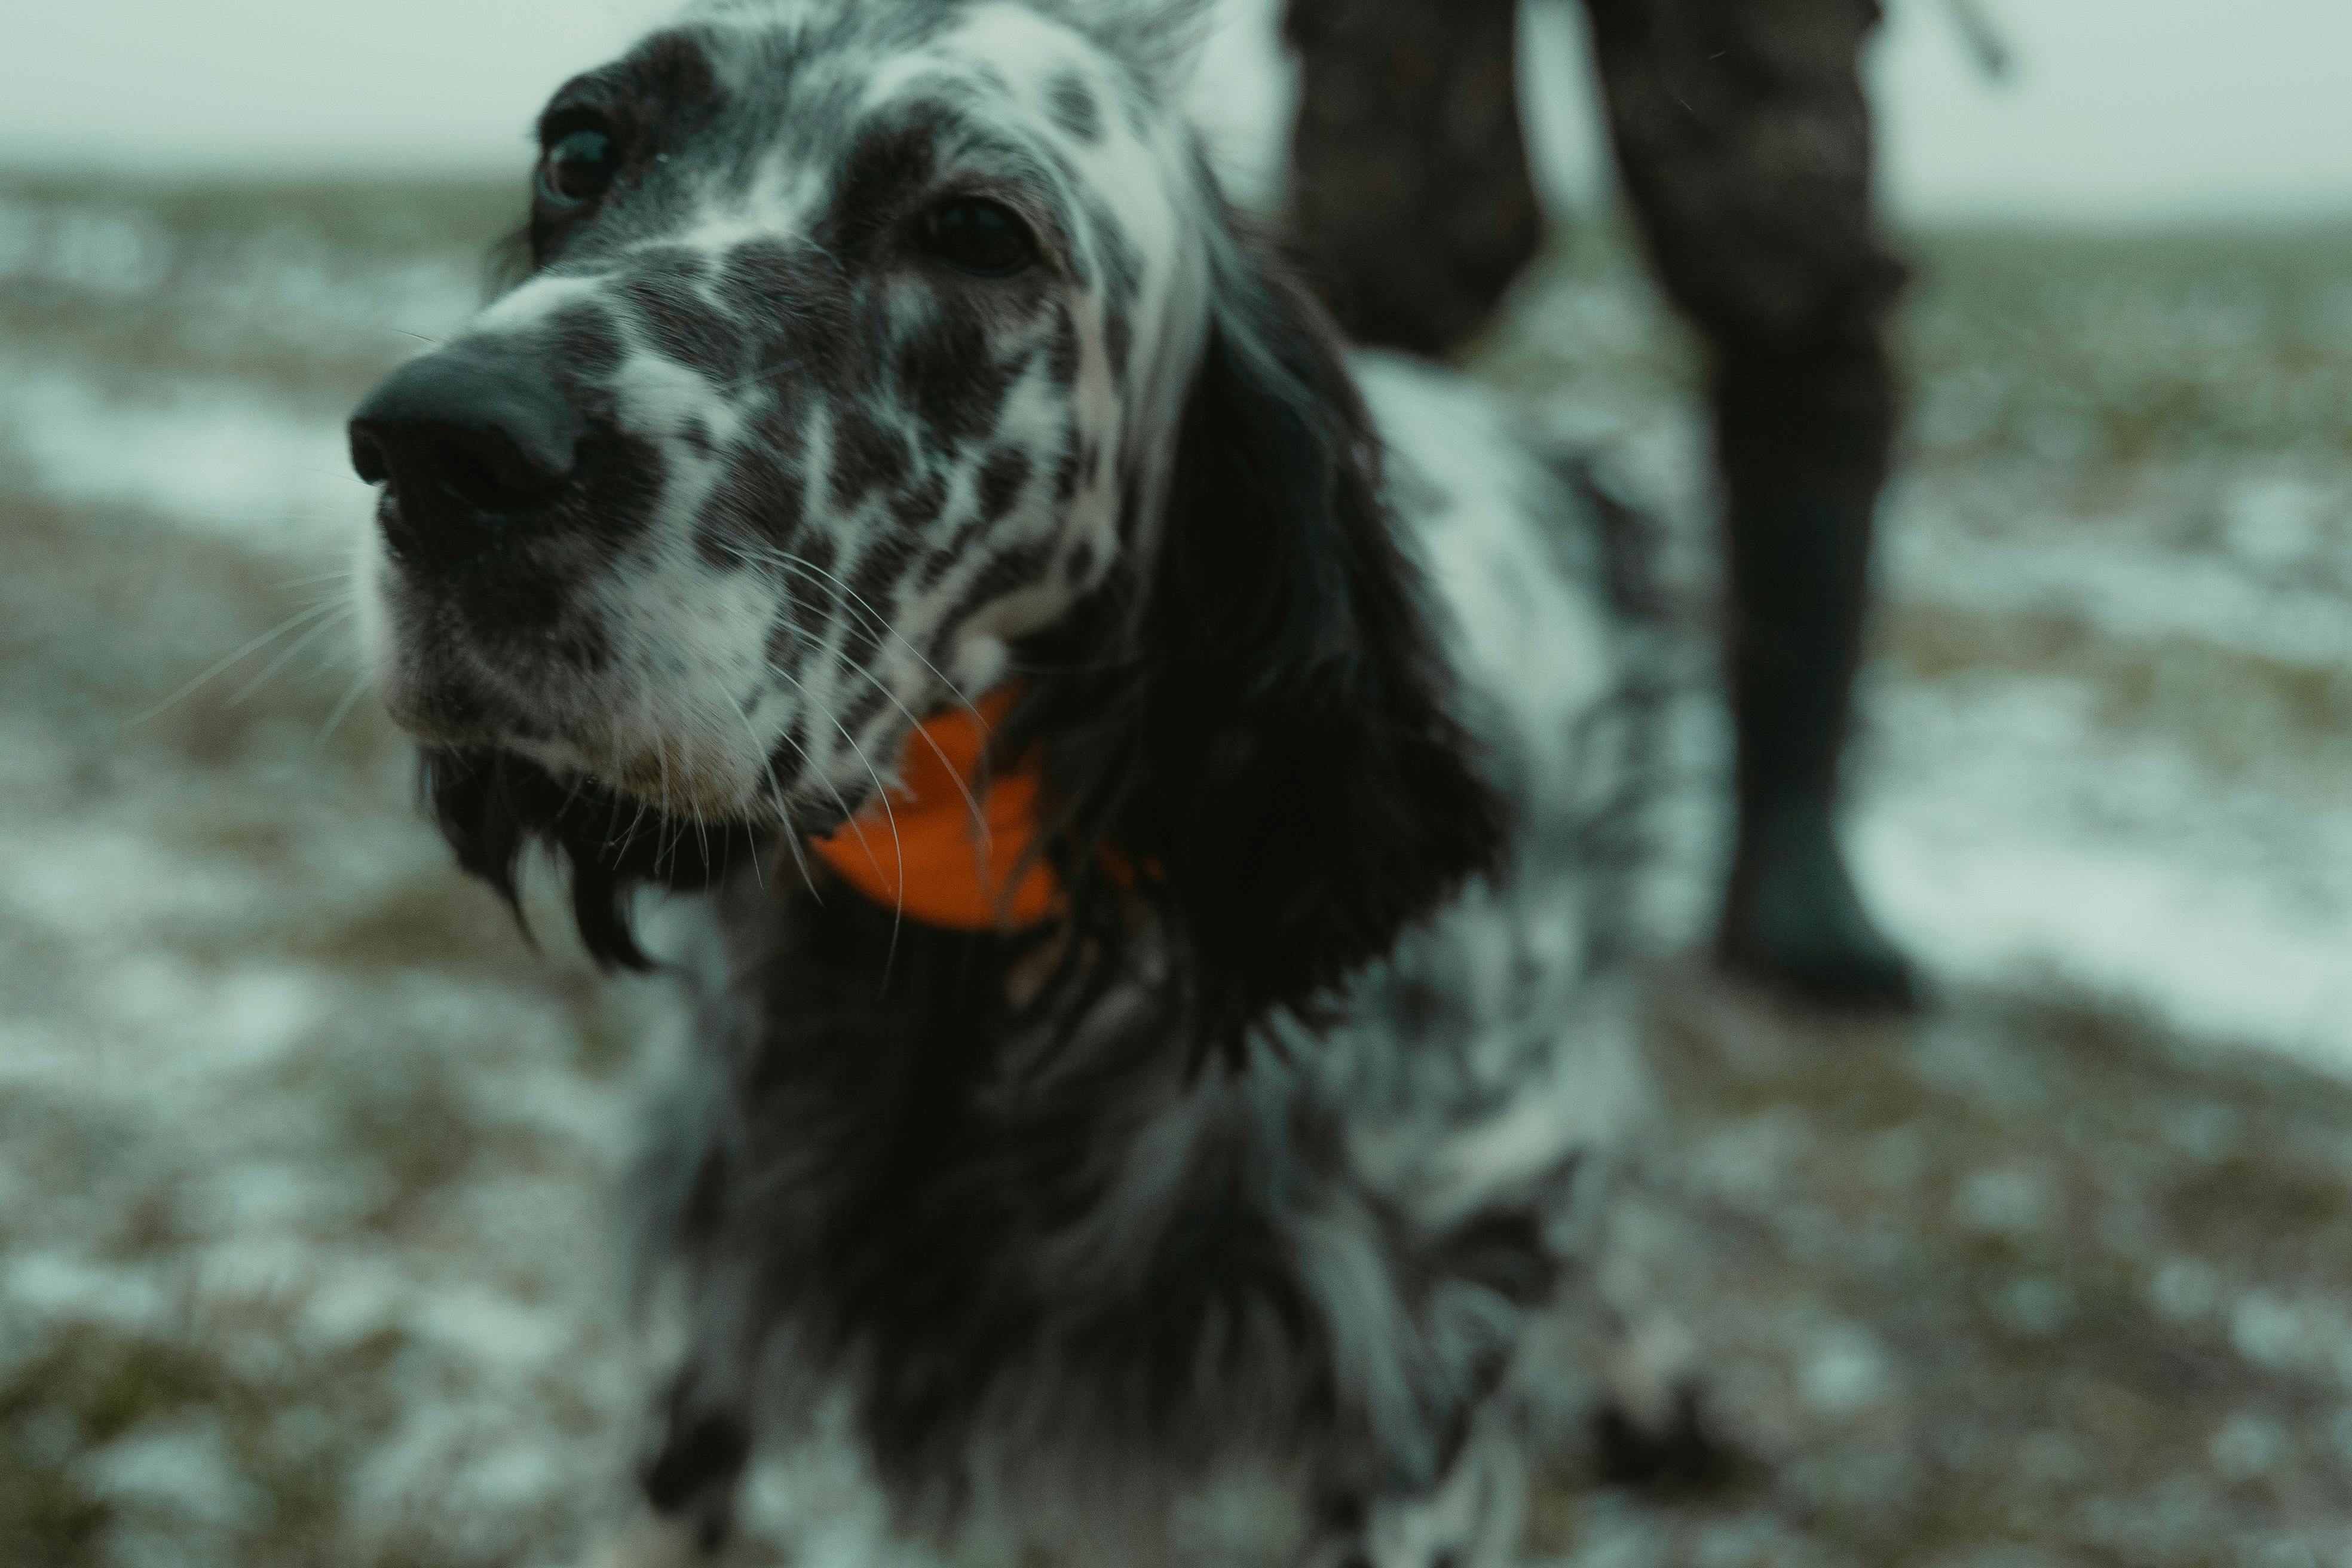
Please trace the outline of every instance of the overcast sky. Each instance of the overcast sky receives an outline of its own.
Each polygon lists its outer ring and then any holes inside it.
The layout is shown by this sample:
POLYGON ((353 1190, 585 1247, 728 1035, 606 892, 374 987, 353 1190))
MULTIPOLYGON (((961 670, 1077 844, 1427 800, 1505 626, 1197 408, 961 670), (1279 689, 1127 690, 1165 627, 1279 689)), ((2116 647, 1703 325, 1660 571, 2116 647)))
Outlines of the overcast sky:
MULTIPOLYGON (((2068 222, 2352 215, 2352 0, 1983 0, 2021 57, 2012 84, 1989 88, 1966 62, 1942 0, 1888 0, 1890 24, 1874 62, 1885 128, 1888 194, 1912 216, 2020 216, 2068 222)), ((523 131, 546 90, 673 8, 660 0, 14 0, 0 36, 0 164, 195 170, 490 169, 520 165, 523 131)), ((1570 189, 1590 187, 1598 160, 1575 59, 1575 9, 1562 0, 1536 0, 1557 8, 1533 28, 1545 81, 1546 161, 1570 189)), ((1237 22, 1208 58, 1215 102, 1244 148, 1280 116, 1279 78, 1264 53, 1265 0, 1232 0, 1237 22)))

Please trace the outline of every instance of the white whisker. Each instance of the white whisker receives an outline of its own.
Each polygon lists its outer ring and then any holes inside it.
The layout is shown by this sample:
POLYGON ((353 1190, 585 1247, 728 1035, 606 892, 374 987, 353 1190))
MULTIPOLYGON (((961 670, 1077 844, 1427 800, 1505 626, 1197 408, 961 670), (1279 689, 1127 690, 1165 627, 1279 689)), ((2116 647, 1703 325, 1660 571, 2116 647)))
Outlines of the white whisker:
POLYGON ((134 727, 150 720, 180 702, 216 677, 276 639, 340 608, 347 607, 340 600, 314 605, 298 613, 214 663, 167 697, 127 721, 126 727, 134 727))
POLYGON ((332 572, 284 581, 275 585, 282 591, 290 591, 315 588, 324 584, 351 583, 357 575, 357 568, 346 567, 332 572))
MULTIPOLYGON (((295 638, 274 657, 226 702, 226 706, 240 706, 322 633, 340 629, 345 623, 341 616, 328 616, 319 620, 295 638)), ((333 607, 351 614, 353 607, 346 604, 339 604, 333 607)))
POLYGON ((313 754, 322 754, 334 731, 370 685, 370 672, 362 669, 354 679, 331 710, 313 745, 313 754))
MULTIPOLYGON (((844 795, 824 769, 820 761, 805 747, 794 742, 811 771, 833 795, 844 816, 845 822, 854 832, 877 874, 883 871, 880 863, 844 795)), ((873 778, 877 794, 888 813, 887 793, 880 777, 864 755, 846 729, 814 701, 805 685, 788 669, 771 662, 766 668, 793 685, 810 711, 824 712, 850 745, 853 752, 873 778)), ((896 850, 896 815, 890 814, 896 850)), ((903 883, 903 853, 899 852, 899 863, 903 883)))
MULTIPOLYGON (((984 854, 992 841, 991 830, 983 813, 960 770, 956 769, 920 720, 880 677, 843 650, 843 662, 875 687, 909 723, 940 762, 961 795, 975 833, 984 854)), ((986 721, 974 704, 926 658, 916 645, 891 627, 869 604, 833 575, 784 552, 763 547, 760 553, 780 565, 819 573, 863 608, 872 627, 899 641, 940 680, 984 734, 987 729, 986 721)), ((822 651, 826 646, 821 637, 786 623, 788 629, 822 651)))
MULTIPOLYGON (((845 739, 853 754, 870 775, 891 832, 896 867, 894 914, 891 937, 883 971, 882 984, 887 987, 904 917, 906 878, 903 844, 887 785, 847 727, 835 716, 814 702, 803 683, 789 670, 771 661, 767 668, 792 683, 811 710, 822 712, 845 739)), ((813 758, 811 764, 834 795, 852 829, 877 873, 882 869, 855 814, 850 812, 845 798, 813 758)))
MULTIPOLYGON (((781 824, 782 837, 812 898, 821 904, 823 900, 815 883, 766 749, 762 747, 750 712, 737 705, 736 712, 760 759, 759 776, 781 824)), ((806 749, 786 733, 782 738, 795 748, 811 767, 806 749)), ((755 877, 760 864, 756 855, 753 861, 755 877)))
POLYGON ((834 588, 866 616, 868 626, 906 647, 941 685, 976 721, 981 718, 971 699, 931 661, 919 646, 898 630, 880 611, 835 574, 801 556, 774 546, 758 546, 755 552, 777 564, 810 574, 834 588))
MULTIPOLYGON (((635 801, 636 807, 621 837, 618 854, 624 858, 633 846, 649 808, 648 804, 641 794, 631 791, 628 795, 635 801)), ((624 759, 615 748, 608 768, 608 777, 619 777, 623 770, 624 759)))
POLYGON ((655 734, 659 785, 658 812, 656 826, 656 843, 653 868, 657 878, 662 875, 661 867, 665 852, 674 858, 679 833, 670 807, 668 770, 666 739, 657 730, 655 734), (665 834, 669 836, 665 848, 665 834))

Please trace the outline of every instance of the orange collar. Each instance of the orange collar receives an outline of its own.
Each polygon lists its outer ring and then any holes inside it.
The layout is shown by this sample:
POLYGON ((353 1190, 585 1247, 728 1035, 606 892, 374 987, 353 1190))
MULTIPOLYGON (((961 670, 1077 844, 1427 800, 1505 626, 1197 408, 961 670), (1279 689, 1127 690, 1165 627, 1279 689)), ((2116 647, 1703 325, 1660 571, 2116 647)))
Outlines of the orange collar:
POLYGON ((1033 855, 1040 830, 1036 816, 1043 781, 1035 767, 981 769, 991 735, 1017 699, 1017 688, 1006 686, 921 722, 906 739, 898 763, 899 783, 831 834, 809 841, 812 851, 863 897, 922 923, 965 931, 1013 930, 1042 924, 1066 908, 1064 889, 1042 855, 1033 855))

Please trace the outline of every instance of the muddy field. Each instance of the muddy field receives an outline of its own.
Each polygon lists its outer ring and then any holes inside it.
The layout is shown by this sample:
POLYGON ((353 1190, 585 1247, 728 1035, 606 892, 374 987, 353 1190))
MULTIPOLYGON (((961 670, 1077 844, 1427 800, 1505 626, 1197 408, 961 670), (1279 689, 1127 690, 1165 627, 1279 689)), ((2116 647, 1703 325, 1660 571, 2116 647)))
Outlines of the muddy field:
MULTIPOLYGON (((1657 1263, 1683 1285, 1724 1422, 1751 1462, 1706 1495, 1656 1498, 1564 1480, 1542 1499, 1538 1550, 1581 1568, 1766 1564, 2332 1564, 2352 1561, 2352 234, 2094 239, 1928 236, 1907 339, 1916 405, 1885 558, 1888 596, 1856 767, 1855 842, 1868 885, 1937 976, 1937 1005, 1916 1024, 1843 1026, 1780 1010, 1684 964, 1661 976, 1654 1036, 1675 1119, 1675 1200, 1657 1263)), ((505 205, 499 193, 422 187, 163 189, 0 184, 0 1563, 300 1568, 569 1563, 615 1500, 629 1386, 599 1193, 625 1146, 632 1087, 657 1052, 650 981, 603 986, 557 942, 534 952, 412 815, 404 752, 354 678, 341 580, 363 509, 342 458, 340 416, 374 374, 464 315, 505 205)), ((1662 321, 1622 245, 1596 231, 1554 258, 1475 363, 1673 520, 1699 587, 1706 554, 1688 349, 1662 321)), ((762 1502, 809 1563, 874 1564, 874 1516, 853 1475, 820 1468, 766 1477, 762 1502)))

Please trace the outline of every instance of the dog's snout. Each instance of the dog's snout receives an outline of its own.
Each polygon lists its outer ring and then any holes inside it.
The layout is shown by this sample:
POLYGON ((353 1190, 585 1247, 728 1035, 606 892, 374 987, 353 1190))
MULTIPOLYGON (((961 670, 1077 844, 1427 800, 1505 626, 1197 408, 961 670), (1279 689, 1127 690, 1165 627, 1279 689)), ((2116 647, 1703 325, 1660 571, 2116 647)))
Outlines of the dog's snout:
POLYGON ((392 374, 371 393, 351 420, 349 431, 353 468, 369 483, 389 481, 405 527, 427 533, 536 509, 572 478, 583 421, 552 376, 526 355, 462 345, 422 356, 392 374))

